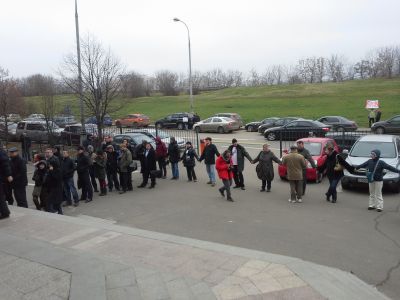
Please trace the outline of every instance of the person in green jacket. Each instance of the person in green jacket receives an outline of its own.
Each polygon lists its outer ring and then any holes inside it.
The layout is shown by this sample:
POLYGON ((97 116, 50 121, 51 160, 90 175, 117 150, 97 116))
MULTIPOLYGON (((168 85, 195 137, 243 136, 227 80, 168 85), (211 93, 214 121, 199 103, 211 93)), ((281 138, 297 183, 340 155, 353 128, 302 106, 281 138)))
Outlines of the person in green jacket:
POLYGON ((106 169, 105 171, 106 165, 106 157, 103 151, 104 150, 96 150, 96 155, 93 162, 94 173, 96 178, 98 179, 100 188, 100 192, 99 196, 105 196, 107 193, 107 186, 105 178, 106 178, 106 169))

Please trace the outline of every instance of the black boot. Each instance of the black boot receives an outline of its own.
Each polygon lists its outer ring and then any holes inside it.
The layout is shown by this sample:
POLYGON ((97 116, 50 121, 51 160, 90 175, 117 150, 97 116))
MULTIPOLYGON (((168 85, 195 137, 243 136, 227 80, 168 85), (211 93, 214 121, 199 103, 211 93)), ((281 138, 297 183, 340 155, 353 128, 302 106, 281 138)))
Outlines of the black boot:
POLYGON ((325 193, 326 197, 326 201, 330 202, 330 195, 327 193, 325 193))
POLYGON ((337 195, 333 195, 332 198, 332 203, 336 203, 337 199, 337 195))
POLYGON ((103 196, 107 195, 107 189, 105 188, 100 188, 101 192, 99 195, 99 196, 103 196))

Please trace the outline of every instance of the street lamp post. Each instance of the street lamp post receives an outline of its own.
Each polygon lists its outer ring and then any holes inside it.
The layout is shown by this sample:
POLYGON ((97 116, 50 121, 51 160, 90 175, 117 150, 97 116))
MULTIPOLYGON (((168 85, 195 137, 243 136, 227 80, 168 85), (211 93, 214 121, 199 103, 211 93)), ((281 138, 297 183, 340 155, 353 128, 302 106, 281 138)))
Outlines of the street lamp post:
POLYGON ((81 126, 80 145, 83 145, 83 142, 85 138, 85 130, 84 115, 83 94, 82 79, 81 64, 80 45, 79 30, 78 11, 77 4, 77 0, 75 0, 75 16, 76 34, 77 52, 78 74, 78 87, 80 103, 80 112, 81 126))
POLYGON ((189 29, 186 23, 183 21, 177 18, 174 18, 173 21, 178 22, 180 22, 184 24, 187 30, 188 37, 188 41, 189 59, 189 85, 190 103, 190 112, 192 113, 194 112, 193 97, 192 80, 192 76, 191 57, 191 46, 189 29))

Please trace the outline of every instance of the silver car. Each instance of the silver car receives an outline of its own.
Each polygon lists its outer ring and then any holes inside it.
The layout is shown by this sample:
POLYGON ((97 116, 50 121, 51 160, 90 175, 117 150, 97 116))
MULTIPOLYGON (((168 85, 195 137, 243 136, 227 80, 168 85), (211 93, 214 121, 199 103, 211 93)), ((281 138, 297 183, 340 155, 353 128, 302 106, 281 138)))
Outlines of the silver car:
POLYGON ((16 136, 17 140, 21 141, 24 134, 26 134, 31 140, 36 141, 49 141, 49 131, 51 132, 56 140, 60 138, 62 129, 58 127, 55 123, 49 121, 49 126, 51 126, 50 130, 47 130, 47 126, 45 121, 22 121, 18 123, 16 131, 16 136))
POLYGON ((194 124, 193 129, 194 130, 199 133, 200 132, 211 132, 226 133, 231 132, 235 130, 239 130, 240 128, 240 124, 236 121, 232 119, 225 117, 212 117, 201 121, 194 124))

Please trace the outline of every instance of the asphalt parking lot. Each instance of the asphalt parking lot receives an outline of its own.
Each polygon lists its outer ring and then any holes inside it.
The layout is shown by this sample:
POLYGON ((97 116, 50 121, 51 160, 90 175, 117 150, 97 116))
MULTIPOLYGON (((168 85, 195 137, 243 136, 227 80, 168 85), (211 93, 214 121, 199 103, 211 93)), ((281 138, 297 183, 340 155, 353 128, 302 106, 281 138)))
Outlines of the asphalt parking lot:
MULTIPOLYGON (((383 213, 367 210, 368 194, 366 190, 339 191, 337 204, 325 202, 324 195, 327 188, 327 179, 319 184, 309 182, 303 204, 288 204, 289 192, 288 183, 279 179, 276 170, 271 193, 259 192, 260 184, 255 172, 255 166, 246 161, 244 175, 247 190, 233 190, 234 203, 227 202, 218 193, 219 182, 214 188, 206 184, 207 180, 204 163, 198 163, 196 169, 199 179, 198 183, 186 182, 186 170, 180 165, 180 181, 173 181, 166 179, 157 181, 156 189, 136 189, 132 192, 122 195, 113 192, 105 197, 97 197, 89 204, 82 203, 78 208, 65 208, 65 215, 85 215, 112 220, 118 223, 139 228, 233 245, 296 257, 321 264, 339 268, 353 273, 363 280, 373 285, 393 299, 400 299, 400 205, 399 194, 384 193, 385 204, 383 213)), ((209 134, 222 152, 234 136, 246 148, 252 157, 256 156, 266 141, 257 133, 238 132, 231 134, 209 134)), ((279 142, 272 142, 272 149, 279 156, 279 142)), ((140 173, 134 173, 134 187, 140 183, 140 173)), ((208 135, 201 133, 201 138, 208 135)))

